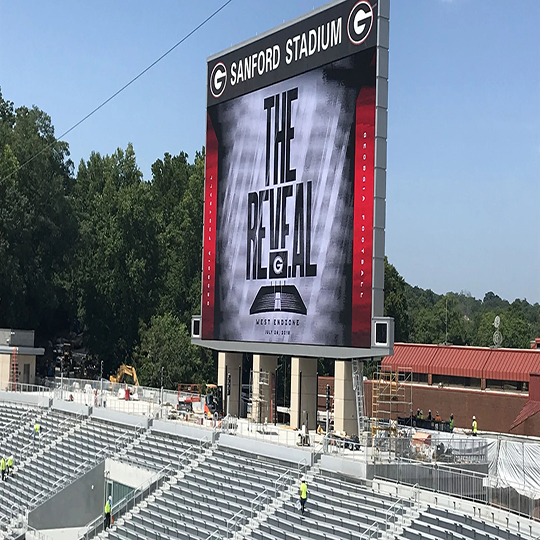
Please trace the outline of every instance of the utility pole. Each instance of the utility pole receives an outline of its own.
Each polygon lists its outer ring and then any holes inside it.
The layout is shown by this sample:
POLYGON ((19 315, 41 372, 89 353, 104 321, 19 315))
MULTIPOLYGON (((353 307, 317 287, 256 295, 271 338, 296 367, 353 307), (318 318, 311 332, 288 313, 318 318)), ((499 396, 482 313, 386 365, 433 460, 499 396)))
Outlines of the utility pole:
POLYGON ((163 418, 163 386, 164 370, 164 366, 162 366, 161 369, 161 384, 160 403, 160 418, 163 418))
POLYGON ((327 384, 326 389, 326 433, 327 435, 330 431, 330 385, 327 384))
POLYGON ((103 360, 101 360, 100 363, 100 404, 102 404, 103 396, 103 360))
POLYGON ((63 361, 64 357, 63 354, 63 350, 62 348, 61 365, 61 399, 63 402, 63 361))
POLYGON ((445 345, 448 345, 448 299, 446 296, 446 309, 445 322, 446 330, 445 345))

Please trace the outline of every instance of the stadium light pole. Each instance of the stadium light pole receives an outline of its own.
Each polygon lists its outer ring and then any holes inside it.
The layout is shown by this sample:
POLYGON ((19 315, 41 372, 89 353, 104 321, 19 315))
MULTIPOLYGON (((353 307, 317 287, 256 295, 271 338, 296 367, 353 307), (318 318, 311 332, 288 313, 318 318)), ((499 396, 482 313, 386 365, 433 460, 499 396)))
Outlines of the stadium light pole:
POLYGON ((63 350, 62 348, 61 365, 61 401, 63 401, 63 350))
POLYGON ((101 360, 100 363, 100 402, 102 402, 103 396, 103 360, 101 360))
POLYGON ((163 380, 164 370, 164 366, 162 366, 161 369, 161 381, 160 400, 160 417, 162 420, 163 416, 163 380))

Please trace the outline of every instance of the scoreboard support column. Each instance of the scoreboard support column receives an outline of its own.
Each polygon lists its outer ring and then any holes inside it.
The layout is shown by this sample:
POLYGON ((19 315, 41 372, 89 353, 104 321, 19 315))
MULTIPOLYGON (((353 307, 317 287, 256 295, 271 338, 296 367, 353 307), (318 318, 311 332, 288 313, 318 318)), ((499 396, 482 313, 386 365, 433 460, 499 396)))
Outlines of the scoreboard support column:
POLYGON ((226 352, 219 352, 218 357, 218 386, 222 386, 224 396, 228 401, 228 408, 226 404, 224 412, 229 411, 231 415, 238 416, 240 408, 240 378, 239 373, 241 372, 243 355, 242 353, 226 352), (227 378, 228 373, 232 376, 230 378, 231 384, 230 395, 226 396, 227 378))
POLYGON ((304 422, 307 422, 307 428, 311 430, 316 429, 317 415, 317 394, 318 390, 317 386, 318 382, 317 377, 317 358, 310 358, 292 357, 291 362, 291 390, 290 413, 290 427, 293 429, 301 429, 304 422))
POLYGON ((255 419, 262 423, 266 422, 271 423, 273 420, 273 413, 272 409, 273 403, 272 381, 275 380, 275 374, 277 366, 277 356, 263 355, 253 354, 253 402, 252 406, 255 419), (265 372, 269 375, 261 377, 261 372, 265 372))
POLYGON ((347 433, 349 435, 358 433, 356 402, 355 394, 353 389, 352 362, 349 360, 335 360, 334 406, 334 430, 347 433))

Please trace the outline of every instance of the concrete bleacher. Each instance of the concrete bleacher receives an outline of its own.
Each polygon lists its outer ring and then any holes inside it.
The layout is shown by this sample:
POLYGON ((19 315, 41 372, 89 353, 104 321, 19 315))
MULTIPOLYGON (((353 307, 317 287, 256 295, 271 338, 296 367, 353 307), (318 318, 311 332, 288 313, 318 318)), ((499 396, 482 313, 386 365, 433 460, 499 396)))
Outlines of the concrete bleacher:
POLYGON ((243 538, 252 540, 351 540, 362 537, 426 540, 516 540, 533 538, 532 534, 519 533, 514 526, 504 527, 501 519, 488 522, 475 513, 447 509, 435 498, 429 503, 427 496, 416 498, 398 492, 375 489, 370 482, 355 477, 356 472, 342 469, 322 470, 323 461, 308 468, 312 461, 303 459, 298 448, 254 442, 244 445, 232 445, 230 435, 215 437, 215 433, 161 422, 138 424, 138 419, 132 418, 132 423, 124 423, 113 415, 108 419, 97 413, 76 414, 75 410, 18 405, 0 403, 0 454, 15 456, 16 472, 4 483, 0 483, 0 520, 13 514, 13 504, 23 513, 53 494, 60 481, 73 482, 87 465, 109 458, 147 471, 140 478, 154 478, 156 473, 168 467, 166 480, 144 495, 135 508, 122 516, 115 516, 114 527, 100 537, 115 540, 173 540, 227 538, 233 515, 243 538), (306 513, 302 517, 298 504, 299 475, 306 476, 308 487, 306 513), (33 427, 36 419, 43 428, 38 440, 33 440, 33 427), (290 471, 291 487, 283 478, 286 471, 290 471))
POLYGON ((452 540, 489 540, 493 539, 522 540, 527 537, 518 533, 487 522, 462 513, 432 506, 428 506, 426 510, 420 512, 417 518, 408 526, 404 528, 402 537, 406 539, 420 540, 424 539, 429 540, 439 539, 452 540))
POLYGON ((37 438, 33 439, 33 424, 28 436, 33 452, 24 463, 15 463, 15 473, 0 485, 0 501, 8 501, 22 511, 42 502, 52 495, 56 486, 65 485, 81 474, 85 467, 97 462, 98 453, 108 451, 111 455, 116 451, 115 444, 119 437, 126 436, 136 438, 135 429, 131 426, 112 425, 100 420, 83 417, 60 411, 51 410, 39 420, 43 430, 37 438))
POLYGON ((127 448, 116 457, 121 461, 148 470, 159 471, 168 465, 177 466, 180 458, 189 449, 194 447, 199 442, 176 435, 153 430, 143 434, 135 443, 127 448))
POLYGON ((239 525, 245 525, 250 516, 252 501, 266 489, 273 495, 275 482, 288 467, 296 467, 295 463, 278 460, 267 460, 221 448, 213 451, 207 451, 201 457, 201 461, 183 475, 174 478, 166 488, 159 491, 142 504, 126 519, 109 533, 109 538, 116 540, 124 540, 138 538, 166 538, 182 539, 197 538, 204 539, 217 531, 225 532, 228 519, 242 511, 244 516, 239 519, 239 525))
POLYGON ((316 473, 312 478, 308 477, 308 501, 306 505, 306 511, 303 516, 298 507, 298 490, 293 488, 293 495, 277 511, 248 536, 255 540, 283 540, 312 538, 318 540, 343 539, 352 539, 357 538, 368 531, 374 530, 374 523, 378 523, 383 530, 387 521, 393 522, 397 519, 396 515, 405 510, 402 504, 398 504, 391 497, 374 493, 360 481, 332 475, 315 469, 316 473))

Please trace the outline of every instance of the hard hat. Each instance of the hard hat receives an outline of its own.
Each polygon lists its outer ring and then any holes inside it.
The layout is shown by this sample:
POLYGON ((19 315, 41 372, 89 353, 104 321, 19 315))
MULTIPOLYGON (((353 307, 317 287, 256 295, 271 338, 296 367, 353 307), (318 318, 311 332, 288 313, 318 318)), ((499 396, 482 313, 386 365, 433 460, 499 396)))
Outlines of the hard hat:
POLYGON ((476 418, 473 414, 473 420, 477 419, 476 418))
POLYGON ((108 499, 110 500, 108 501, 112 501, 112 495, 109 495, 108 499))
POLYGON ((423 410, 419 411, 422 413, 420 414, 423 414, 423 410))

